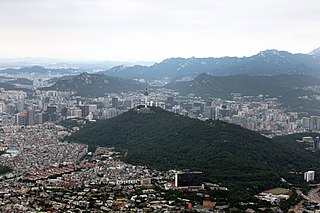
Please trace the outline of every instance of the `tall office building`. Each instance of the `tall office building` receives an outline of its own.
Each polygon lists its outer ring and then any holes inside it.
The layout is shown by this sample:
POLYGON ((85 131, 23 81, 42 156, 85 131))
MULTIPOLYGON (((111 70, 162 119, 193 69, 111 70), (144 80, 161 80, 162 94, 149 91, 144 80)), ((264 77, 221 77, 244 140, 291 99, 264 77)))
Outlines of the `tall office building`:
POLYGON ((304 173, 304 179, 306 182, 313 181, 315 178, 315 171, 308 171, 304 173))
POLYGON ((26 111, 22 111, 17 114, 16 115, 16 124, 19 125, 24 125, 24 126, 28 125, 28 112, 26 111))
POLYGON ((36 123, 35 120, 35 111, 33 110, 28 110, 28 125, 34 125, 36 123))
POLYGON ((114 108, 118 109, 118 98, 112 98, 112 108, 114 108))

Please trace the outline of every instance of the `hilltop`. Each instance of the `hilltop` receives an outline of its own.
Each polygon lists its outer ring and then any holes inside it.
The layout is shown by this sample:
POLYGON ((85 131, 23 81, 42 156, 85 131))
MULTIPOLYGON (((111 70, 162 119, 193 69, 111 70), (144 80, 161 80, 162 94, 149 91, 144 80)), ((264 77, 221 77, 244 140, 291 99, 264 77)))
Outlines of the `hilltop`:
MULTIPOLYGON (((141 113, 136 108, 111 119, 98 121, 93 124, 86 125, 81 130, 66 138, 66 140, 89 144, 91 147, 100 146, 116 147, 125 154, 124 161, 135 164, 146 165, 160 170, 183 169, 199 170, 205 172, 208 180, 225 184, 230 187, 248 187, 255 192, 265 188, 278 185, 280 181, 280 177, 291 178, 289 171, 304 171, 310 168, 319 169, 319 159, 311 153, 290 144, 269 139, 259 134, 236 125, 218 121, 210 121, 206 122, 181 116, 152 106, 151 113, 141 113)), ((292 179, 302 180, 302 176, 298 176, 292 179)))

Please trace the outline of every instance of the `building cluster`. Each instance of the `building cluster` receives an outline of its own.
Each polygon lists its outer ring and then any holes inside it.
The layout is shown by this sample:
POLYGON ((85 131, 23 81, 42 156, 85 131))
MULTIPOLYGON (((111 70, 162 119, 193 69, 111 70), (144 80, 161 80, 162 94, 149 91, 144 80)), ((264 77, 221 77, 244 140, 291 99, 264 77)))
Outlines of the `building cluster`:
POLYGON ((22 126, 4 126, 0 135, 2 138, 0 148, 6 152, 0 156, 0 165, 5 165, 11 167, 13 170, 12 175, 21 175, 32 170, 40 170, 48 168, 52 166, 57 166, 61 164, 75 163, 81 159, 83 155, 87 153, 88 151, 87 145, 72 143, 62 142, 60 138, 68 134, 62 128, 51 123, 26 127, 22 126))
POLYGON ((178 96, 174 98, 172 97, 168 97, 165 103, 165 108, 170 111, 194 118, 205 120, 207 119, 220 120, 239 125, 250 130, 257 131, 269 136, 292 134, 293 133, 309 131, 316 131, 316 129, 311 129, 302 125, 303 119, 300 118, 298 112, 291 112, 282 106, 276 98, 270 98, 262 96, 240 96, 239 94, 235 94, 232 100, 213 99, 207 100, 203 100, 202 98, 192 97, 184 97, 178 96))
POLYGON ((301 132, 311 131, 315 132, 320 131, 320 117, 316 116, 304 117, 300 118, 298 112, 290 112, 280 104, 276 98, 271 98, 260 95, 255 97, 249 96, 241 96, 238 94, 233 94, 232 100, 224 100, 217 98, 204 99, 200 97, 191 96, 182 96, 178 93, 169 89, 157 88, 159 89, 152 88, 143 93, 132 92, 116 94, 111 93, 103 97, 85 97, 75 96, 72 92, 50 91, 36 90, 32 96, 22 91, 8 91, 2 90, 0 94, 0 124, 5 125, 15 125, 24 126, 40 124, 48 122, 55 122, 70 118, 75 118, 93 120, 108 119, 116 116, 138 105, 145 105, 147 99, 148 105, 157 106, 172 112, 187 116, 204 120, 209 119, 217 119, 240 125, 251 130, 258 131, 268 136, 283 135, 301 132))
POLYGON ((0 124, 5 125, 16 125, 25 126, 45 123, 48 122, 55 122, 70 118, 81 118, 91 120, 106 119, 114 117, 138 105, 143 104, 143 95, 137 93, 123 94, 110 94, 104 97, 92 98, 74 96, 72 92, 48 91, 43 91, 37 90, 32 97, 27 96, 27 93, 20 91, 6 91, 2 90, 0 94, 0 124))
POLYGON ((263 200, 269 202, 273 204, 279 204, 281 201, 286 200, 290 198, 290 190, 281 188, 274 188, 276 189, 267 190, 263 192, 262 192, 255 196, 257 198, 261 200, 263 200))

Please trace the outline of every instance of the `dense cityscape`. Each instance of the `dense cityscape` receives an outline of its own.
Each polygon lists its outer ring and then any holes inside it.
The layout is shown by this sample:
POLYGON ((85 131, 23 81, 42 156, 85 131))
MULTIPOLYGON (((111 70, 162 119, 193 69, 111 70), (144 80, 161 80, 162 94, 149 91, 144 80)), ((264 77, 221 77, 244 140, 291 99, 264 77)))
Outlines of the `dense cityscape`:
MULTIPOLYGON (((0 159, 1 164, 9 167, 13 170, 2 177, 0 195, 2 211, 69 211, 73 212, 93 209, 100 211, 170 212, 175 211, 222 212, 230 207, 223 192, 228 192, 227 188, 214 183, 206 183, 198 182, 192 186, 178 187, 177 171, 158 171, 142 166, 127 164, 121 161, 121 156, 111 148, 98 147, 94 153, 88 151, 88 146, 82 144, 65 142, 63 138, 80 127, 66 128, 57 124, 66 120, 74 120, 83 124, 112 118, 140 105, 145 104, 162 108, 180 115, 203 120, 220 120, 236 124, 251 130, 257 131, 269 137, 307 132, 318 132, 320 129, 319 116, 300 117, 298 112, 288 111, 275 97, 255 96, 242 96, 236 93, 231 100, 225 100, 214 98, 205 100, 192 94, 183 96, 173 90, 152 86, 153 82, 144 82, 147 92, 111 93, 101 97, 94 98, 77 96, 72 92, 65 92, 50 90, 39 90, 36 86, 32 94, 19 90, 1 90, 0 99, 1 120, 2 128, 0 148, 2 152, 0 159), (184 194, 174 193, 175 190, 183 190, 184 194)), ((262 192, 256 196, 260 200, 269 202, 274 205, 289 198, 289 190, 279 189, 282 193, 262 192)), ((306 197, 311 202, 318 202, 319 197, 313 198, 306 197)), ((308 176, 307 181, 314 180, 315 176, 313 171, 313 176, 308 176)), ((247 203, 241 203, 244 207, 257 204, 247 203)), ((309 143, 313 144, 313 139, 305 138, 309 143)), ((194 172, 181 172, 187 176, 194 172)), ((37 82, 45 82, 45 79, 38 79, 37 82)), ((300 203, 297 209, 304 209, 300 203)))
MULTIPOLYGON (((256 97, 250 96, 241 96, 241 94, 233 94, 234 98, 230 100, 216 99, 218 98, 204 99, 190 94, 190 96, 183 96, 172 90, 154 87, 149 89, 149 105, 160 107, 169 111, 186 116, 203 120, 210 119, 216 119, 240 125, 251 130, 261 132, 271 137, 278 135, 284 135, 311 131, 316 132, 320 130, 320 117, 312 115, 301 117, 298 112, 289 111, 286 107, 281 104, 276 97, 267 97, 260 95, 256 97)), ((92 98, 88 97, 75 96, 73 92, 50 91, 36 90, 32 96, 28 97, 26 92, 20 91, 8 91, 2 90, 0 97, 0 118, 2 125, 18 125, 23 126, 39 124, 50 122, 58 122, 62 120, 74 118, 79 119, 85 119, 92 121, 111 118, 144 103, 143 92, 133 92, 117 94, 108 94, 103 97, 96 97, 92 98)))

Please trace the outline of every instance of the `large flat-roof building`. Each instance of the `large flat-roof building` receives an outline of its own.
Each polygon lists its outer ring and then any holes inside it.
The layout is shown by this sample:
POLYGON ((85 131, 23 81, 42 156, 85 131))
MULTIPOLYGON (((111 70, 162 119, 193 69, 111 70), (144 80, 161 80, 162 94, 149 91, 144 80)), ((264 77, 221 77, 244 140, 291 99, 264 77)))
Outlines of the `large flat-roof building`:
POLYGON ((187 171, 189 172, 176 172, 175 175, 175 187, 182 187, 197 186, 201 186, 202 184, 202 172, 191 172, 187 171))

